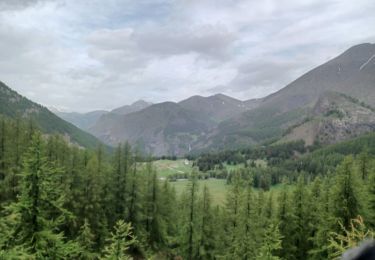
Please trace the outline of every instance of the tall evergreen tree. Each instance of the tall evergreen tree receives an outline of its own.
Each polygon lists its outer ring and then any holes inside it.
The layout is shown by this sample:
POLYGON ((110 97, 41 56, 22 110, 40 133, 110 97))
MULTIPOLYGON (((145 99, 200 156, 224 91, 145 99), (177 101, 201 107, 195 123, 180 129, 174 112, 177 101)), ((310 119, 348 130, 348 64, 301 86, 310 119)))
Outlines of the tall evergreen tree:
POLYGON ((245 187, 246 189, 244 193, 243 204, 241 208, 241 218, 240 222, 241 227, 240 246, 240 253, 245 260, 250 259, 254 259, 256 256, 256 250, 259 246, 261 242, 262 235, 260 231, 262 224, 260 220, 260 216, 256 213, 258 207, 256 204, 256 202, 252 187, 252 180, 247 180, 245 187))
POLYGON ((360 173, 362 180, 366 180, 369 174, 370 166, 370 159, 369 154, 367 146, 359 155, 358 158, 358 164, 360 173))
POLYGON ((160 219, 162 222, 164 232, 165 230, 164 238, 166 246, 170 246, 172 244, 176 244, 176 239, 178 239, 177 233, 178 225, 177 217, 178 219, 177 201, 177 197, 175 189, 171 185, 167 179, 163 183, 161 188, 160 195, 160 201, 159 205, 160 215, 161 215, 160 219))
POLYGON ((89 224, 92 231, 95 235, 96 247, 101 248, 104 244, 104 239, 107 233, 107 225, 105 217, 104 206, 102 203, 103 201, 103 195, 102 191, 103 185, 103 181, 102 177, 100 173, 100 168, 98 159, 96 155, 93 155, 91 159, 88 162, 82 174, 82 185, 80 197, 75 199, 80 199, 80 212, 79 216, 81 220, 87 219, 89 224))
POLYGON ((112 197, 110 201, 111 205, 111 209, 109 213, 109 217, 111 220, 109 224, 114 225, 116 221, 121 219, 125 219, 126 209, 127 182, 126 173, 123 166, 124 162, 123 151, 122 146, 120 143, 115 153, 114 164, 111 182, 111 191, 112 197))
POLYGON ((278 227, 273 224, 270 224, 265 233, 265 238, 264 236, 263 244, 259 250, 257 257, 254 259, 259 260, 279 260, 280 258, 276 255, 276 251, 280 249, 281 249, 281 243, 282 237, 279 232, 278 227))
POLYGON ((140 215, 142 206, 141 203, 141 188, 140 190, 141 184, 140 177, 138 173, 138 169, 137 156, 135 153, 134 158, 134 162, 133 166, 131 170, 130 185, 128 201, 128 205, 127 219, 126 217, 127 222, 131 223, 131 224, 134 229, 135 236, 136 235, 138 235, 139 226, 141 217, 140 215))
POLYGON ((147 241, 150 246, 154 248, 158 248, 158 245, 163 245, 165 242, 165 232, 161 217, 160 196, 160 186, 156 170, 154 168, 151 162, 148 162, 146 168, 146 186, 144 206, 145 227, 147 234, 147 241))
POLYGON ((123 221, 119 220, 114 228, 114 232, 111 232, 111 236, 108 240, 109 244, 105 249, 102 259, 115 260, 128 260, 133 259, 129 255, 128 251, 130 247, 134 244, 136 240, 132 233, 132 228, 130 224, 123 221))
POLYGON ((181 201, 182 205, 182 212, 181 216, 183 225, 180 230, 181 252, 184 257, 189 260, 196 259, 198 248, 198 241, 199 237, 198 228, 198 180, 197 173, 194 169, 190 176, 189 183, 181 201))
POLYGON ((294 224, 294 218, 290 202, 288 191, 283 189, 279 195, 278 200, 278 205, 277 220, 279 224, 279 230, 282 237, 282 247, 278 251, 278 255, 283 259, 293 259, 295 253, 297 249, 294 244, 293 237, 290 235, 293 234, 294 224))
POLYGON ((226 205, 225 204, 226 212, 226 241, 228 249, 227 251, 228 257, 234 258, 238 258, 242 254, 241 250, 242 244, 242 234, 243 228, 241 220, 241 208, 243 201, 244 190, 244 186, 243 181, 239 172, 232 172, 231 182, 232 182, 227 194, 226 205))
POLYGON ((215 217, 212 210, 211 205, 211 198, 206 184, 203 189, 202 199, 200 203, 201 204, 200 209, 201 213, 199 215, 201 216, 200 227, 199 249, 197 259, 215 259, 216 241, 217 237, 216 236, 216 231, 217 227, 213 225, 215 225, 215 217))
POLYGON ((369 179, 368 188, 368 204, 367 202, 368 211, 367 216, 368 214, 368 221, 370 225, 374 230, 375 228, 375 169, 370 175, 369 179))
POLYGON ((98 255, 94 252, 94 248, 95 244, 94 241, 95 237, 90 228, 89 223, 86 218, 83 225, 80 229, 79 235, 76 239, 77 245, 78 243, 79 249, 77 255, 78 258, 84 260, 93 260, 98 258, 98 255))
POLYGON ((48 164, 46 158, 43 153, 43 142, 40 134, 35 134, 32 139, 31 144, 24 161, 24 169, 22 174, 20 195, 17 201, 12 204, 7 208, 8 214, 7 218, 8 226, 12 227, 12 239, 9 243, 10 248, 22 245, 32 257, 39 259, 63 259, 72 255, 75 252, 74 243, 66 243, 63 235, 59 230, 61 226, 70 214, 64 207, 65 197, 62 191, 59 181, 61 171, 48 164))
POLYGON ((6 154, 5 146, 6 146, 5 142, 6 138, 6 128, 5 119, 1 117, 0 118, 0 181, 4 180, 6 176, 6 154))
POLYGON ((338 222, 341 222, 343 224, 344 228, 348 229, 350 225, 351 220, 357 217, 359 213, 359 201, 357 189, 357 183, 353 165, 354 165, 353 158, 349 156, 345 158, 343 162, 338 166, 336 173, 335 184, 332 191, 332 212, 337 221, 337 228, 339 232, 339 227, 338 222))
POLYGON ((293 231, 293 236, 294 244, 297 249, 294 256, 295 259, 306 259, 308 251, 310 250, 309 245, 309 241, 308 241, 310 233, 309 226, 310 218, 309 214, 309 210, 307 207, 309 203, 307 193, 302 175, 298 179, 297 184, 292 197, 294 224, 293 231))
MULTIPOLYGON (((332 181, 330 177, 323 178, 322 186, 319 192, 315 191, 315 194, 320 194, 316 198, 316 206, 312 208, 312 210, 316 209, 315 220, 316 218, 316 231, 314 235, 311 239, 312 240, 313 248, 309 252, 310 258, 316 260, 324 259, 328 259, 329 249, 329 234, 333 229, 336 223, 336 221, 332 215, 331 210, 331 193, 330 189, 332 185, 332 181)), ((316 189, 316 183, 313 188, 313 190, 316 189)))

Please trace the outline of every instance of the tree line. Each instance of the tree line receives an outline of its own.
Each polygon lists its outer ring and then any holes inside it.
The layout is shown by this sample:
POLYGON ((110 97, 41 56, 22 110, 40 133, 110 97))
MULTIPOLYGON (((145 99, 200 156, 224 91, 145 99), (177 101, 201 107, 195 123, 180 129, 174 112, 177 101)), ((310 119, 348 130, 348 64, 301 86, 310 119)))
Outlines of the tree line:
POLYGON ((126 143, 118 146, 113 154, 107 154, 101 146, 94 150, 88 150, 77 146, 60 136, 42 135, 32 121, 0 119, 0 259, 149 259, 257 259, 333 259, 355 243, 372 236, 375 225, 375 185, 374 156, 365 150, 360 155, 344 157, 332 171, 319 175, 300 174, 279 189, 254 188, 254 182, 258 181, 250 168, 231 171, 225 205, 215 204, 208 188, 200 184, 198 169, 193 170, 189 177, 189 184, 180 197, 169 182, 160 180, 151 159, 143 156, 126 143))

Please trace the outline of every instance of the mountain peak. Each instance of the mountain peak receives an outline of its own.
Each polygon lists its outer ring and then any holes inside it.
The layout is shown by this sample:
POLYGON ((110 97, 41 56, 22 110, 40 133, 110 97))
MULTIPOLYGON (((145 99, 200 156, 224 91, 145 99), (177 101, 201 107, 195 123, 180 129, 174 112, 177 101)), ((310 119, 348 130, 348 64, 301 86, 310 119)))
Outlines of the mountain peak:
POLYGON ((347 50, 347 52, 351 51, 362 50, 374 50, 375 48, 375 43, 360 43, 362 44, 358 44, 351 47, 347 50))
POLYGON ((150 102, 148 102, 142 99, 141 99, 139 100, 138 100, 134 102, 129 106, 134 107, 146 107, 152 105, 152 103, 150 102))
POLYGON ((141 100, 136 101, 130 105, 125 105, 118 108, 112 110, 111 113, 120 114, 120 115, 124 115, 135 112, 139 111, 148 107, 153 104, 150 102, 148 102, 141 99, 141 100))
POLYGON ((213 95, 210 97, 224 98, 233 98, 231 97, 221 93, 218 93, 213 95))

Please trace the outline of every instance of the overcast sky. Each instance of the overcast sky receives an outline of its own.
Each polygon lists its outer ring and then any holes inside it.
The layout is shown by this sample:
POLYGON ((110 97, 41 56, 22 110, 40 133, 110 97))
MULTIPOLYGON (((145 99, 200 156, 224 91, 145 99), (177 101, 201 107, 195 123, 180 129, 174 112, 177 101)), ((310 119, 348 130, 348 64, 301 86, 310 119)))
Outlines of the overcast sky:
POLYGON ((305 72, 339 54, 353 45, 365 42, 375 42, 375 0, 369 0, 246 0, 50 0, 0 0, 0 80, 27 97, 46 106, 51 106, 69 111, 86 111, 100 109, 111 109, 141 99, 156 102, 171 100, 178 101, 193 95, 210 95, 220 92, 243 100, 262 97, 279 89, 305 72))

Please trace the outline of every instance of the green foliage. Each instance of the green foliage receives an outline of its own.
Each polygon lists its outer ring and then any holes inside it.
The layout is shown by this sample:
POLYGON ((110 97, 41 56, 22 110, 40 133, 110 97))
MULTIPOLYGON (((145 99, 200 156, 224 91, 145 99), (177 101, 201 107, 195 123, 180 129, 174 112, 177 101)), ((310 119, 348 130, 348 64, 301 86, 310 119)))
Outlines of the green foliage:
POLYGON ((27 252, 31 256, 38 258, 46 258, 61 259, 73 254, 75 245, 71 242, 66 243, 62 232, 59 232, 59 228, 70 216, 70 212, 64 208, 65 198, 59 182, 61 171, 57 168, 50 166, 43 155, 42 148, 43 144, 40 134, 35 134, 31 142, 31 145, 24 159, 24 168, 20 182, 21 188, 18 200, 6 208, 7 215, 5 221, 9 227, 12 227, 11 240, 7 247, 20 246, 26 248, 27 252))
POLYGON ((350 220, 350 224, 348 228, 345 228, 343 224, 340 221, 341 233, 332 232, 330 236, 330 243, 329 247, 332 249, 332 253, 330 254, 330 258, 335 259, 341 259, 341 255, 346 251, 357 246, 364 241, 374 239, 375 235, 373 231, 369 230, 365 225, 362 217, 358 215, 358 217, 350 220))
POLYGON ((198 212, 198 191, 197 172, 193 171, 190 178, 190 182, 188 186, 182 199, 181 211, 182 215, 182 224, 180 233, 181 253, 183 256, 190 260, 195 259, 198 253, 197 251, 199 242, 199 234, 198 229, 199 225, 198 212))
POLYGON ((350 148, 340 144, 320 149, 306 155, 298 155, 305 151, 303 142, 296 142, 204 155, 196 160, 211 169, 204 173, 193 170, 188 181, 173 181, 159 179, 158 170, 149 159, 143 158, 127 144, 119 146, 116 153, 108 155, 102 148, 86 150, 71 146, 60 136, 42 136, 31 121, 0 119, 0 259, 122 259, 159 257, 163 259, 268 259, 328 259, 339 254, 373 232, 375 211, 375 161, 372 143, 374 139, 371 134, 346 143, 350 148), (355 218, 362 216, 361 225, 355 218))
POLYGON ((90 260, 97 259, 97 255, 94 251, 94 247, 95 245, 94 241, 95 237, 90 228, 89 223, 86 218, 83 225, 80 229, 79 235, 76 239, 76 241, 79 246, 79 251, 76 256, 80 259, 85 260, 90 260))
POLYGON ((104 255, 101 259, 116 260, 128 260, 133 259, 129 255, 128 251, 131 245, 137 242, 135 238, 132 234, 132 229, 131 224, 125 222, 121 220, 119 220, 114 228, 114 232, 111 233, 111 237, 108 240, 109 245, 104 249, 104 255))
POLYGON ((349 228, 351 220, 355 218, 359 213, 359 197, 357 189, 358 185, 354 171, 354 163, 352 157, 346 157, 337 169, 337 174, 335 180, 335 186, 333 187, 331 196, 332 198, 332 211, 333 215, 337 220, 341 222, 344 228, 349 228))
POLYGON ((278 229, 278 227, 273 224, 270 224, 265 233, 265 237, 262 245, 256 258, 256 260, 277 260, 281 259, 279 257, 275 255, 275 252, 280 249, 281 249, 281 243, 282 237, 278 229))
POLYGON ((203 191, 202 199, 200 203, 200 207, 199 207, 201 218, 200 222, 199 247, 197 255, 197 259, 214 259, 217 248, 217 242, 218 238, 216 233, 215 218, 214 212, 211 205, 211 197, 207 186, 204 186, 203 191))

